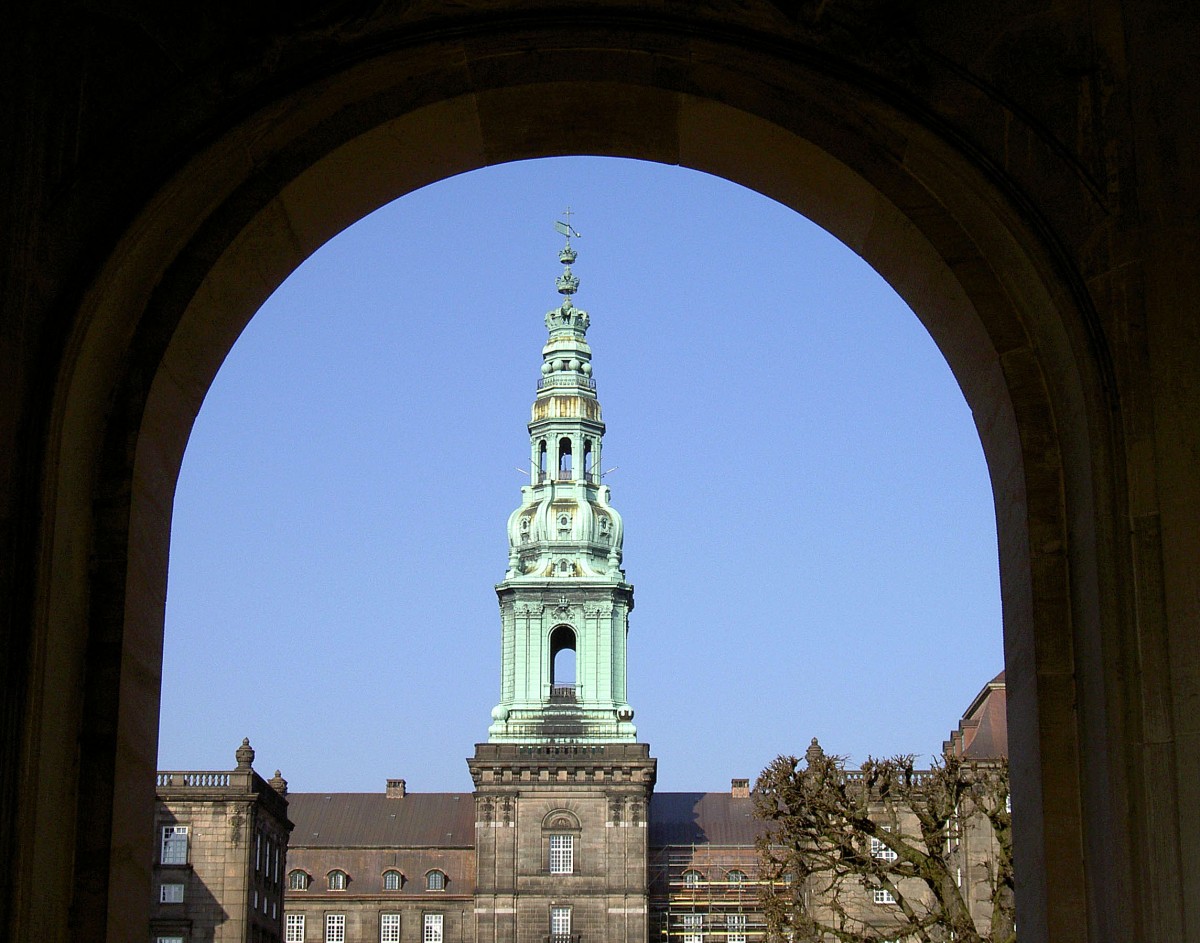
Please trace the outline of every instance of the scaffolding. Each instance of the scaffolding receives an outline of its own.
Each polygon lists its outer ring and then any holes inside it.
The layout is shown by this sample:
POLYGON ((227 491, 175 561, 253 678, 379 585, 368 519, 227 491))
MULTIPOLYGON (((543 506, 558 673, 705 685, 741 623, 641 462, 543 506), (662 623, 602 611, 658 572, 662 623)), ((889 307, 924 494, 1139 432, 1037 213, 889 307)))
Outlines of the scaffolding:
POLYGON ((761 943, 765 936, 765 922, 760 901, 761 884, 757 851, 753 846, 697 844, 664 846, 652 852, 650 875, 651 940, 663 943, 761 943))

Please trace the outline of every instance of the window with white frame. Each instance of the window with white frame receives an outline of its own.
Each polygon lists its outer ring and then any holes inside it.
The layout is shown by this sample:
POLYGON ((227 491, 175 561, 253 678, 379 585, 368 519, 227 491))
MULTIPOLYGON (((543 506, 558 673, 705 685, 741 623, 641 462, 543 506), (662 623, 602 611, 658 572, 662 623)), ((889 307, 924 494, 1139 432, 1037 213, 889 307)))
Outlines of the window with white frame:
POLYGON ((426 914, 424 916, 422 943, 443 943, 443 930, 444 922, 442 913, 426 914))
MULTIPOLYGON (((876 837, 871 837, 871 856, 878 859, 890 861, 896 860, 898 854, 883 841, 876 837)), ((891 833, 891 826, 886 825, 881 827, 883 831, 891 833)))
POLYGON ((446 877, 445 873, 439 870, 432 870, 426 874, 426 891, 444 891, 446 886, 446 877))
POLYGON ((285 928, 285 943, 305 943, 305 914, 287 914, 285 928))
POLYGON ((307 890, 310 883, 310 877, 307 872, 297 869, 290 872, 288 880, 290 890, 307 890))
POLYGON ((338 870, 334 870, 328 873, 328 889, 336 891, 345 890, 347 885, 347 875, 344 871, 338 870))
POLYGON ((726 876, 727 882, 733 884, 744 884, 747 880, 747 876, 745 872, 740 870, 735 869, 728 872, 726 876))
POLYGON ((400 914, 394 913, 385 913, 380 915, 380 943, 400 943, 400 914))
POLYGON ((686 888, 696 888, 700 885, 703 875, 698 870, 688 870, 683 873, 684 884, 686 888))
POLYGON ((188 860, 188 826, 174 825, 163 827, 161 849, 160 863, 165 865, 176 864, 186 864, 188 860))
POLYGON ((703 914, 696 913, 682 914, 683 943, 703 943, 704 934, 703 931, 703 914))
POLYGON ((165 883, 160 885, 160 903, 182 903, 184 900, 184 883, 165 883))
POLYGON ((553 874, 568 874, 573 873, 574 867, 573 857, 574 843, 574 836, 569 834, 551 834, 549 838, 549 872, 553 874))
POLYGON ((731 913, 726 915, 726 943, 747 943, 747 916, 743 913, 731 913))
POLYGON ((184 943, 184 937, 180 935, 164 936, 156 936, 156 943, 184 943))
POLYGON ((551 907, 550 916, 550 931, 552 936, 560 938, 565 938, 569 936, 571 932, 571 908, 564 906, 551 907))
POLYGON ((873 896, 873 902, 876 904, 895 904, 895 898, 889 890, 882 888, 874 888, 872 892, 873 896))
POLYGON ((400 872, 395 870, 387 870, 383 876, 383 886, 384 890, 400 890, 402 881, 400 872))
POLYGON ((345 943, 345 915, 338 913, 326 914, 325 927, 325 943, 345 943))

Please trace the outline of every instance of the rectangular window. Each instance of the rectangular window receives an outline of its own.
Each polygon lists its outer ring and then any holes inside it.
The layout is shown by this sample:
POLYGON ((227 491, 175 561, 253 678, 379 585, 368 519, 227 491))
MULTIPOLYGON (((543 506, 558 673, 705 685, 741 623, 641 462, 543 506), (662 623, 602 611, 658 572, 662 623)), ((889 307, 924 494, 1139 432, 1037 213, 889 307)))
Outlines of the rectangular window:
POLYGON ((726 943, 747 943, 747 916, 744 914, 731 914, 726 915, 726 943))
POLYGON ((380 943, 400 943, 400 914, 381 914, 380 921, 380 943))
POLYGON ((549 872, 553 874, 569 874, 573 872, 573 835, 551 835, 549 853, 549 872))
POLYGON ((894 904, 895 900, 891 892, 882 888, 875 888, 873 891, 873 902, 876 904, 894 904))
POLYGON ((325 929, 325 943, 345 943, 345 914, 326 914, 325 929))
POLYGON ((184 899, 184 884, 180 883, 165 883, 160 886, 160 903, 182 903, 184 899))
POLYGON ((703 914, 682 914, 683 939, 683 943, 703 943, 703 914))
POLYGON ((188 859, 188 826, 173 825, 163 827, 160 862, 162 864, 186 864, 188 859))
POLYGON ((258 832, 255 837, 255 871, 257 872, 261 870, 261 856, 262 834, 258 832))
POLYGON ((423 935, 422 939, 423 943, 443 943, 443 914, 424 914, 424 920, 423 935))
POLYGON ((552 907, 550 912, 551 924, 550 928, 552 936, 559 938, 565 938, 569 936, 571 932, 571 907, 552 907))
MULTIPOLYGON (((896 860, 897 854, 894 850, 890 848, 880 839, 873 837, 871 839, 871 855, 875 858, 890 861, 896 860)), ((882 830, 886 832, 891 832, 891 826, 882 826, 882 830)))
POLYGON ((184 943, 184 936, 156 936, 156 943, 184 943))
POLYGON ((304 943, 305 927, 305 914, 286 914, 285 943, 304 943))

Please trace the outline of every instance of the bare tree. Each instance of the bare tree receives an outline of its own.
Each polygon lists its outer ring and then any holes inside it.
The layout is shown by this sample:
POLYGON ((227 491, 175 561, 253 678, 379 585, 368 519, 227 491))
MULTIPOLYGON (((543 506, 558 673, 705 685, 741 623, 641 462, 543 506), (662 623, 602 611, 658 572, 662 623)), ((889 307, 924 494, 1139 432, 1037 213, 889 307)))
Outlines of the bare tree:
POLYGON ((968 760, 949 753, 927 770, 915 770, 912 756, 868 760, 859 771, 845 771, 843 757, 825 755, 814 737, 803 769, 797 757, 780 756, 760 775, 755 792, 756 814, 769 824, 760 845, 765 886, 764 903, 769 938, 800 943, 872 943, 901 940, 973 943, 1016 943, 1007 760, 968 760))

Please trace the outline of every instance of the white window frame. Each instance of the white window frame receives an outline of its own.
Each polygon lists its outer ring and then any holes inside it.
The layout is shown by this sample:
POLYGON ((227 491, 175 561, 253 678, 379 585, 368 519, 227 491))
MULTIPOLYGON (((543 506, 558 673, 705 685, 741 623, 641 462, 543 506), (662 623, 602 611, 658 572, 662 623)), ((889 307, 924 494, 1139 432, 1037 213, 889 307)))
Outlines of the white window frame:
POLYGON ((395 869, 389 869, 383 873, 383 888, 385 891, 390 890, 401 890, 403 881, 402 873, 395 869), (394 881, 394 886, 389 887, 389 881, 394 881))
POLYGON ((884 888, 873 888, 872 892, 873 896, 873 903, 883 905, 896 903, 895 899, 891 892, 884 888))
POLYGON ((703 878, 703 874, 699 871, 695 869, 688 869, 683 873, 684 885, 687 888, 695 888, 699 886, 703 878))
POLYGON ((344 870, 338 869, 333 869, 327 875, 327 889, 331 891, 344 891, 348 883, 348 874, 344 870))
POLYGON ((439 869, 433 869, 426 874, 426 890, 434 892, 444 892, 447 884, 447 877, 445 873, 439 869))
POLYGON ((548 869, 550 874, 574 874, 574 835, 556 833, 549 836, 549 852, 548 869))
POLYGON ((288 886, 290 890, 297 890, 301 891, 308 890, 311 882, 311 877, 304 869, 297 868, 289 872, 288 877, 288 886))
POLYGON ((703 943, 704 935, 704 915, 700 913, 682 913, 682 943, 703 943))
POLYGON ((747 943, 747 928, 748 922, 746 913, 727 913, 726 918, 726 943, 747 943))
POLYGON ((180 882, 161 883, 159 903, 184 903, 185 885, 180 882))
POLYGON ((440 913, 425 913, 423 921, 422 943, 443 943, 444 939, 444 915, 440 913))
POLYGON ((286 915, 285 930, 285 943, 304 943, 305 937, 305 914, 290 913, 286 915))
POLYGON ((345 943, 345 925, 346 921, 345 914, 341 913, 327 913, 325 921, 325 938, 324 943, 345 943))
MULTIPOLYGON (((897 852, 889 847, 879 838, 871 836, 871 856, 874 858, 887 861, 894 861, 898 857, 897 852)), ((883 825, 880 830, 890 833, 892 830, 890 825, 883 825)))
POLYGON ((156 943, 185 943, 184 937, 180 935, 172 935, 164 936, 160 935, 156 937, 156 943))
POLYGON ((392 912, 394 913, 382 913, 380 916, 380 943, 400 943, 401 914, 392 912))
POLYGON ((167 865, 187 864, 189 853, 189 826, 176 825, 162 826, 160 853, 160 864, 167 865))
POLYGON ((559 937, 569 936, 571 932, 572 919, 571 906, 555 906, 550 908, 550 932, 552 936, 559 937))

